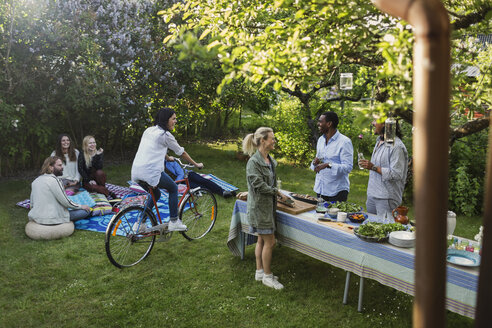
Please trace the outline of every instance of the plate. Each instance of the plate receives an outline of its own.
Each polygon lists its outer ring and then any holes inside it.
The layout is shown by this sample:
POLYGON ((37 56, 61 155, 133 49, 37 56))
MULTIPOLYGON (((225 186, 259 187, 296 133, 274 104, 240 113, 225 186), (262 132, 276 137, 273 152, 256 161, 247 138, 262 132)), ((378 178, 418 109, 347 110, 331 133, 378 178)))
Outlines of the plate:
POLYGON ((399 247, 403 247, 407 248, 414 247, 415 243, 415 233, 407 231, 394 231, 389 234, 389 243, 395 246, 399 247))
POLYGON ((357 212, 359 213, 353 213, 347 214, 347 216, 351 222, 356 223, 361 223, 365 221, 368 217, 368 215, 363 213, 357 212), (364 217, 361 219, 357 219, 353 217, 357 215, 361 215, 364 217))
POLYGON ((360 228, 355 228, 354 230, 354 234, 359 238, 367 242, 384 242, 388 241, 388 235, 385 235, 387 236, 383 238, 371 237, 358 234, 358 229, 360 228))
POLYGON ((462 250, 452 249, 448 249, 447 252, 447 261, 450 263, 457 265, 471 267, 476 267, 480 265, 481 258, 480 255, 468 251, 462 250))
POLYGON ((317 204, 317 200, 315 197, 308 195, 304 195, 295 193, 291 193, 289 194, 292 198, 311 204, 317 204))

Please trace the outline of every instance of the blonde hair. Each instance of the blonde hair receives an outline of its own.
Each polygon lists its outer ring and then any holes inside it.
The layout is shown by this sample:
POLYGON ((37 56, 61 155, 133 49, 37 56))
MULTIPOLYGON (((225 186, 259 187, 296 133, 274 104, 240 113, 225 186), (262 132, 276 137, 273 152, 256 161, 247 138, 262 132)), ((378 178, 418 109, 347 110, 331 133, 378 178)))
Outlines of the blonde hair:
POLYGON ((53 173, 53 168, 57 160, 63 160, 59 157, 57 156, 53 156, 45 159, 45 160, 40 171, 40 174, 49 174, 53 173))
POLYGON ((89 135, 85 136, 82 143, 82 147, 83 153, 87 168, 90 168, 92 163, 92 156, 94 156, 89 153, 88 146, 89 141, 92 137, 95 141, 95 139, 92 135, 89 135))
POLYGON ((273 129, 272 129, 268 127, 260 127, 253 133, 248 134, 243 140, 242 146, 243 150, 243 152, 251 156, 258 148, 260 145, 261 139, 267 139, 269 134, 269 133, 273 133, 273 129))

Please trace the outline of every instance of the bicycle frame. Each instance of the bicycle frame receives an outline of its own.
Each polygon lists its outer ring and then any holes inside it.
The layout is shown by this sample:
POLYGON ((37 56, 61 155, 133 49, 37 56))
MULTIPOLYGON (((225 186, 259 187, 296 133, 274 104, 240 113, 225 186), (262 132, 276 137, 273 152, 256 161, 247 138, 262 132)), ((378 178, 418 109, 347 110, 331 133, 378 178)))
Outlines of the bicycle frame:
MULTIPOLYGON (((186 184, 186 188, 184 192, 182 194, 179 200, 178 205, 178 209, 180 209, 183 204, 182 204, 184 199, 185 199, 187 194, 190 194, 190 196, 193 200, 193 195, 192 191, 199 189, 201 188, 199 187, 198 187, 192 190, 189 183, 188 175, 188 171, 184 169, 184 178, 179 180, 176 180, 175 183, 178 184, 183 182, 186 184)), ((159 209, 153 192, 153 188, 149 186, 149 192, 148 192, 153 201, 154 207, 156 209, 157 217, 159 224, 163 223, 161 218, 159 209)), ((148 208, 147 204, 146 203, 144 210, 148 208)), ((178 162, 183 166, 181 162, 179 160, 178 162)))

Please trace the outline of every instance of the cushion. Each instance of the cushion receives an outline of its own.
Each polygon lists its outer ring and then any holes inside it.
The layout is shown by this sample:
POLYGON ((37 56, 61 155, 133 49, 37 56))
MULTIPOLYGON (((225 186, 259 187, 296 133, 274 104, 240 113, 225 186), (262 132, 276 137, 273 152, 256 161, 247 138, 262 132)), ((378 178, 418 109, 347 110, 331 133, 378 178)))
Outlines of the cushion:
POLYGON ((90 207, 94 207, 96 204, 96 202, 86 190, 84 190, 72 196, 68 196, 69 199, 77 204, 84 205, 86 205, 90 207))
POLYGON ((57 239, 69 236, 74 232, 74 226, 73 222, 69 222, 56 225, 42 225, 37 223, 33 221, 29 221, 25 227, 25 232, 28 237, 35 240, 48 240, 57 239))
POLYGON ((147 200, 147 195, 139 195, 137 196, 130 196, 125 198, 119 203, 118 203, 117 207, 121 209, 125 208, 132 205, 144 205, 146 198, 147 200))
POLYGON ((95 204, 92 208, 91 216, 98 216, 102 215, 111 214, 112 212, 112 207, 110 203, 108 202, 107 198, 104 194, 96 193, 90 193, 90 197, 91 197, 95 204))

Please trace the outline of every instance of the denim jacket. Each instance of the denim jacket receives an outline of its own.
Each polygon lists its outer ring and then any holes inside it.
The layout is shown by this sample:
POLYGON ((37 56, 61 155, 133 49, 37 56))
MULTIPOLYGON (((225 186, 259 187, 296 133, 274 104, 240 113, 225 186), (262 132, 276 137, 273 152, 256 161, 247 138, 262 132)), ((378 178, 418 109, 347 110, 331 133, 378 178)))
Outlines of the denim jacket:
POLYGON ((277 181, 275 169, 278 163, 269 156, 271 166, 265 162, 260 152, 258 150, 249 160, 247 164, 246 173, 248 188, 247 215, 248 221, 251 226, 260 229, 274 229, 275 225, 276 203, 277 185, 277 181))

